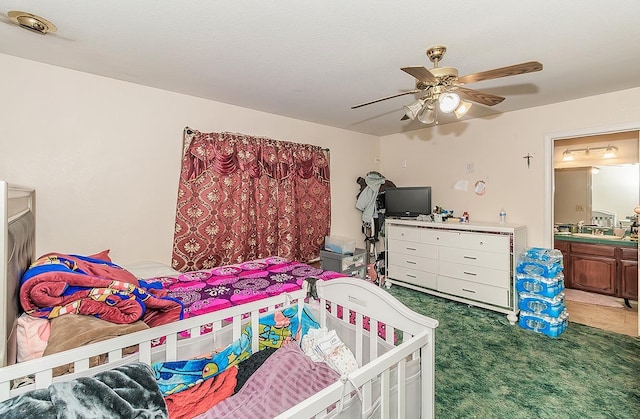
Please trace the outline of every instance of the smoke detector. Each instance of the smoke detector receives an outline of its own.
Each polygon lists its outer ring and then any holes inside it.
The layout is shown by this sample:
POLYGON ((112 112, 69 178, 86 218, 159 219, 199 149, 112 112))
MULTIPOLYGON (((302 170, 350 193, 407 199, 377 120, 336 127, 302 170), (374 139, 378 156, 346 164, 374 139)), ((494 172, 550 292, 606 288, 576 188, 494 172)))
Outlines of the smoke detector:
POLYGON ((56 32, 58 28, 53 23, 43 18, 26 12, 18 11, 11 11, 6 14, 12 21, 21 27, 37 33, 44 34, 56 32))

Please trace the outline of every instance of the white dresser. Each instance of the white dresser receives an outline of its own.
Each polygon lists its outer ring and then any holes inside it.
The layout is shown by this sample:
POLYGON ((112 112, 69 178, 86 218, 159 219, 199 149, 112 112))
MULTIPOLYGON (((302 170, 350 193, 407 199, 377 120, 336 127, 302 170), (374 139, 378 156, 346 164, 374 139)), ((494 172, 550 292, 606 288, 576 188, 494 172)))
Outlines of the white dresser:
POLYGON ((514 276, 517 256, 526 250, 526 227, 494 224, 466 224, 440 223, 393 219, 387 219, 385 223, 386 252, 386 274, 385 285, 395 284, 453 300, 462 302, 507 314, 507 318, 514 325, 517 321, 517 296, 514 276))

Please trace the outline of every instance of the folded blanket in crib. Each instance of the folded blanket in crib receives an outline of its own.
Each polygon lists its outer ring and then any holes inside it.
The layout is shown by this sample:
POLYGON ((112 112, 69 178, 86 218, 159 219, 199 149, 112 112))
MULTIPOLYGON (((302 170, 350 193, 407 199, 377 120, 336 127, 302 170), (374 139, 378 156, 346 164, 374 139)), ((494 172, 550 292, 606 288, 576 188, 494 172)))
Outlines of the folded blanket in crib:
POLYGON ((141 320, 151 327, 171 323, 183 318, 183 307, 179 301, 162 295, 164 291, 145 287, 134 275, 108 260, 84 256, 52 253, 43 256, 34 262, 22 277, 20 288, 20 301, 24 310, 31 316, 50 319, 69 313, 89 315, 115 323, 126 324, 141 320))
POLYGON ((0 417, 4 418, 37 419, 54 417, 59 418, 80 418, 84 417, 107 418, 168 418, 166 404, 156 384, 151 368, 143 363, 132 363, 97 374, 93 377, 84 377, 64 382, 55 383, 44 389, 33 390, 0 403, 0 417))
MULTIPOLYGON (((185 360, 154 363, 152 366, 156 374, 156 378, 159 388, 165 396, 178 393, 188 389, 205 380, 212 378, 233 366, 237 365, 252 354, 251 342, 252 338, 252 329, 250 324, 244 328, 240 337, 222 350, 218 352, 213 352, 208 356, 185 360)), ((268 348, 279 348, 290 342, 299 341, 312 328, 319 328, 319 324, 314 318, 312 313, 305 306, 301 305, 297 307, 290 307, 262 316, 259 321, 258 339, 259 343, 259 349, 268 348)))
POLYGON ((238 393, 222 401, 197 418, 202 419, 230 419, 241 418, 264 419, 272 418, 283 412, 330 385, 334 383, 340 378, 339 374, 323 362, 315 362, 303 353, 298 345, 290 344, 279 349, 265 361, 263 365, 248 379, 246 383, 238 393))

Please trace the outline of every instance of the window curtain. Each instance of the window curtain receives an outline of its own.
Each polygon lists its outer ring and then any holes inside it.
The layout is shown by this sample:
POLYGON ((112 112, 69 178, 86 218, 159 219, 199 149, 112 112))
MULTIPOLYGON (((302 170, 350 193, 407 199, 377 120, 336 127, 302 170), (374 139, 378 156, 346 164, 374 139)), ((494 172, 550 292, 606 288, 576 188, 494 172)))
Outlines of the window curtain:
POLYGON ((330 231, 330 208, 329 157, 321 147, 232 133, 202 133, 187 127, 184 132, 183 154, 177 202, 172 261, 173 268, 183 272, 209 268, 277 255, 292 260, 307 261, 318 257, 325 237, 330 231))

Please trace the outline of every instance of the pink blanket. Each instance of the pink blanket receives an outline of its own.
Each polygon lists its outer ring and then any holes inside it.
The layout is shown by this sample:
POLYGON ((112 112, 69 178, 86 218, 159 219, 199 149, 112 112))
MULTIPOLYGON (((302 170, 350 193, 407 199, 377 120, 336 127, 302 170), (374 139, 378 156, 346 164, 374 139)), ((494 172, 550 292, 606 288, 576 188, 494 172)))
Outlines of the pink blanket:
POLYGON ((149 284, 159 283, 167 292, 168 297, 174 298, 183 304, 185 311, 185 317, 192 317, 261 299, 291 291, 300 290, 305 279, 310 278, 317 278, 322 281, 345 276, 336 272, 322 270, 300 262, 291 261, 278 257, 270 257, 262 259, 244 262, 233 265, 227 265, 205 270, 184 273, 176 277, 160 277, 146 280, 149 284))
POLYGON ((251 418, 255 419, 264 418, 272 418, 335 382, 339 379, 339 375, 326 364, 321 362, 317 363, 304 354, 297 344, 293 343, 284 346, 276 351, 262 365, 247 381, 239 392, 217 404, 198 418, 251 418))

